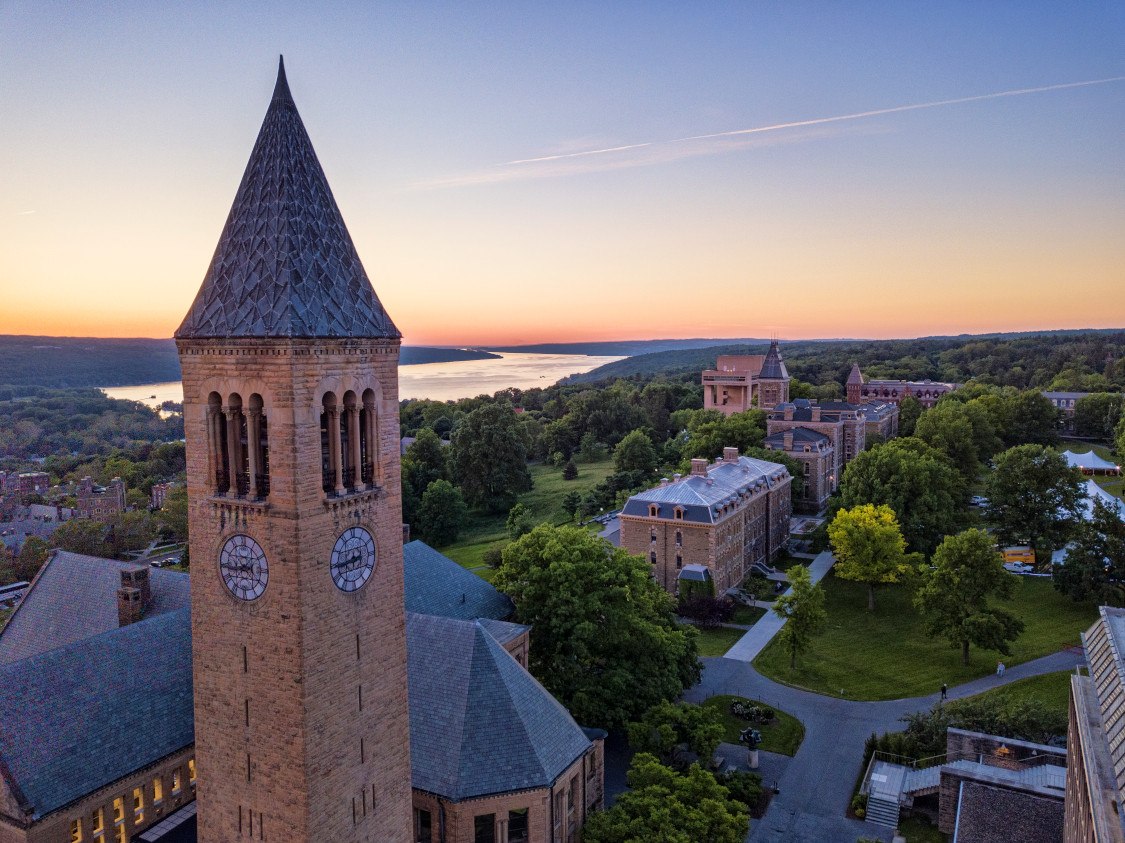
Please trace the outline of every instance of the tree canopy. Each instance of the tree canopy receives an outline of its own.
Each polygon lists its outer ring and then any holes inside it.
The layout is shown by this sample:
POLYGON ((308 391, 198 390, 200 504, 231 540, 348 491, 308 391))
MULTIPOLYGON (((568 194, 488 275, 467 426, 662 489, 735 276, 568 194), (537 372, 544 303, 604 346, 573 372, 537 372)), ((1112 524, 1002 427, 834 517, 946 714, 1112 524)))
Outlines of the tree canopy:
POLYGON ((1080 504, 1083 498, 1082 477, 1078 470, 1069 467, 1062 455, 1054 450, 1040 445, 1028 444, 1011 448, 996 456, 996 468, 986 482, 989 518, 996 524, 996 534, 1003 543, 1020 543, 1027 541, 1040 553, 1060 546, 1065 543, 1079 517, 1080 504))
POLYGON ((617 471, 639 471, 651 474, 656 469, 658 462, 657 453, 649 436, 641 430, 634 430, 625 436, 616 446, 613 457, 614 465, 617 471))
POLYGON ((714 709, 685 702, 675 703, 664 701, 647 710, 638 721, 630 722, 627 729, 630 748, 637 752, 647 752, 657 757, 661 763, 683 771, 695 759, 707 765, 724 736, 724 727, 718 712, 714 709))
POLYGON ((673 600, 651 576, 645 561, 607 543, 582 528, 540 525, 505 549, 493 583, 513 599, 517 622, 531 625, 531 671, 582 724, 617 727, 635 719, 658 702, 674 699, 700 677, 695 630, 676 623, 673 600))
POLYGON ((885 505, 862 504, 849 509, 840 509, 828 528, 828 534, 836 560, 833 573, 840 578, 865 583, 868 589, 868 611, 875 611, 875 585, 902 582, 910 575, 911 566, 905 551, 906 543, 893 510, 885 505))
POLYGON ((418 528, 421 538, 432 545, 440 547, 455 541, 467 518, 468 508, 460 491, 445 479, 437 479, 430 483, 422 496, 418 510, 418 528))
POLYGON ((961 649, 963 664, 968 665, 970 644, 1009 655, 1011 643, 1023 630, 1023 622, 1014 615, 989 605, 989 597, 1006 598, 1012 595, 1014 577, 1002 568, 1002 559, 988 533, 978 529, 970 529, 945 539, 932 556, 933 568, 922 571, 922 582, 915 595, 915 603, 931 635, 945 637, 951 645, 961 649))
POLYGON ((450 459, 454 475, 469 505, 495 512, 504 512, 514 504, 517 496, 531 488, 532 480, 527 465, 527 444, 525 432, 511 406, 507 404, 487 404, 469 413, 453 434, 450 459))
POLYGON ((796 657, 807 649, 814 635, 822 629, 827 618, 824 603, 825 598, 823 590, 819 584, 813 584, 808 568, 801 565, 793 565, 788 571, 790 590, 776 599, 773 605, 773 612, 786 621, 777 636, 781 645, 790 653, 790 668, 796 667, 796 657))
POLYGON ((1055 588, 1076 600, 1091 599, 1103 605, 1122 606, 1125 602, 1125 524, 1117 514, 1100 501, 1095 501, 1092 521, 1081 523, 1077 529, 1074 540, 1067 546, 1065 562, 1054 566, 1052 571, 1055 588))

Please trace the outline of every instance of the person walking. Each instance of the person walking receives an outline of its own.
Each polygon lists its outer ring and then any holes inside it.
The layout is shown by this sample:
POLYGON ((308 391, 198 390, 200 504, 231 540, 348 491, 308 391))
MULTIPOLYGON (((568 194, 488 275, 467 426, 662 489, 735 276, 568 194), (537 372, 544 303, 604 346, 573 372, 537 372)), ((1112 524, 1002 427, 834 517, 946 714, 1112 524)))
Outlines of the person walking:
POLYGON ((1005 665, 1001 660, 998 664, 996 672, 998 676, 1003 676, 1005 669, 1005 665))
POLYGON ((947 698, 947 684, 943 683, 940 690, 940 699, 944 702, 947 698))

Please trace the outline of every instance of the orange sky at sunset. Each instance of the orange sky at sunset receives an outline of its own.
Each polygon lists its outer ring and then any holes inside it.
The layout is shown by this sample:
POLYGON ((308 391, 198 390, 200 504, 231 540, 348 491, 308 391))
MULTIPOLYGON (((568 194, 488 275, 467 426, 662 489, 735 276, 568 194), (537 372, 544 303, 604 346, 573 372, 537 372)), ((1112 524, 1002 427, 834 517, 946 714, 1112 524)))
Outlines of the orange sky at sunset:
POLYGON ((235 5, 195 13, 189 6, 57 7, 20 3, 0 6, 0 160, 0 334, 170 337, 199 288, 268 103, 279 52, 284 52, 293 95, 374 287, 409 344, 473 345, 684 337, 878 338, 1045 329, 1125 327, 1125 11, 1117 4, 1000 6, 832 7, 668 6, 647 15, 609 4, 570 14, 548 9, 451 8, 440 14, 410 4, 342 5, 326 16, 296 5, 272 17, 235 5))

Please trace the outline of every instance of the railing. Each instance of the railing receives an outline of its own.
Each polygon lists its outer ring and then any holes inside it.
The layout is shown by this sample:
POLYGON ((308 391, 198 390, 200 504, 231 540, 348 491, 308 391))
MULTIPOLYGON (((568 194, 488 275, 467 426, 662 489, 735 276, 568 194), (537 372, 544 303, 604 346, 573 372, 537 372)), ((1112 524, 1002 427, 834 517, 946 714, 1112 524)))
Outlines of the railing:
POLYGON ((220 470, 216 472, 216 492, 220 495, 226 494, 230 489, 230 480, 229 473, 225 470, 220 470))
POLYGON ((335 495, 336 479, 336 472, 331 469, 322 470, 322 486, 323 490, 330 495, 335 495))
POLYGON ((236 474, 237 494, 238 497, 246 497, 249 493, 249 472, 240 472, 236 474))

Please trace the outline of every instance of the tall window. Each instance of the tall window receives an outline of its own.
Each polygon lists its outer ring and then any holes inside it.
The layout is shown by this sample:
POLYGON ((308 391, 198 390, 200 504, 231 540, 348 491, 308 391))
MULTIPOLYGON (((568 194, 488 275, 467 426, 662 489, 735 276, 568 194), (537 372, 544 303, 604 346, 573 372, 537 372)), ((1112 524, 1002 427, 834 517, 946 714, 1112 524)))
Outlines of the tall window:
POLYGON ((154 804, 160 803, 163 799, 163 781, 161 776, 157 775, 153 780, 153 794, 154 804))
POLYGON ((193 785, 196 783, 196 766, 194 758, 190 758, 187 763, 188 767, 189 783, 193 785))
POLYGON ((495 814, 488 814, 484 815, 479 815, 474 818, 474 843, 495 843, 495 814))
POLYGON ((144 819, 144 790, 140 787, 135 787, 133 793, 134 821, 135 825, 142 823, 144 819))
POLYGON ((510 810, 508 817, 508 843, 528 843, 529 839, 529 809, 523 807, 522 809, 510 810))
POLYGON ((113 819, 115 823, 122 822, 124 819, 123 797, 114 798, 113 807, 113 819))
POLYGON ((432 843, 432 817, 431 812, 415 808, 414 811, 414 835, 415 843, 432 843))
POLYGON ((95 837, 99 835, 103 834, 105 825, 104 820, 105 818, 104 809, 99 807, 92 812, 91 817, 91 822, 92 832, 95 837))
POLYGON ((182 788, 181 773, 179 769, 175 769, 172 774, 172 791, 173 795, 179 794, 182 788))
POLYGON ((71 843, 80 843, 83 839, 82 826, 81 819, 73 819, 70 824, 70 839, 71 843))

